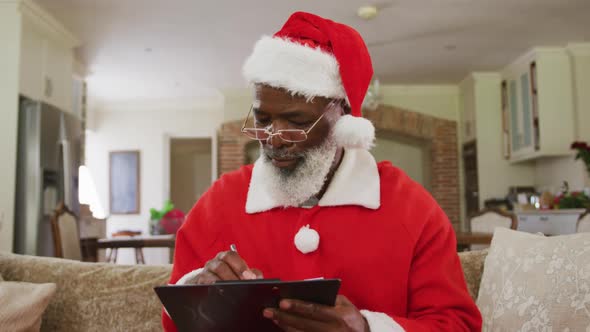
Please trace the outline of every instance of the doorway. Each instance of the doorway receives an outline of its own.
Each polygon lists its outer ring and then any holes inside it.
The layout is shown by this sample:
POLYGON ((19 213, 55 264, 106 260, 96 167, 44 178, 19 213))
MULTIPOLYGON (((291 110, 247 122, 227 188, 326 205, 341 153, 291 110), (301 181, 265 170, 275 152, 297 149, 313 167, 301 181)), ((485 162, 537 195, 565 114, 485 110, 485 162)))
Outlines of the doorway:
POLYGON ((377 161, 389 161, 395 166, 403 170, 412 179, 422 185, 426 190, 430 191, 432 179, 431 168, 431 148, 430 143, 426 140, 420 139, 398 134, 385 130, 377 130, 375 145, 371 152, 377 161))
POLYGON ((478 177, 477 154, 477 148, 476 141, 464 143, 463 148, 464 181, 464 191, 466 207, 466 213, 468 217, 472 216, 479 211, 479 198, 478 177))
POLYGON ((176 207, 187 214, 201 196, 211 186, 212 162, 212 142, 210 138, 172 138, 170 141, 170 198, 176 207))

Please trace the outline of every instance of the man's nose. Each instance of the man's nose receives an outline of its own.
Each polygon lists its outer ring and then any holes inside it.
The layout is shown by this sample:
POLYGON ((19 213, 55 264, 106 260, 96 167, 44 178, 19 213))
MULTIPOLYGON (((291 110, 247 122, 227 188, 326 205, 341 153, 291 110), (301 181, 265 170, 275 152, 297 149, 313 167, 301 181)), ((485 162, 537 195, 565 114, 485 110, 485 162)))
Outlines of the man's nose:
POLYGON ((287 142, 280 138, 280 135, 276 134, 279 130, 288 129, 290 129, 281 121, 277 121, 272 123, 271 127, 269 129, 270 132, 277 135, 273 135, 267 139, 267 143, 272 145, 274 149, 278 149, 290 146, 294 144, 291 142, 287 142))

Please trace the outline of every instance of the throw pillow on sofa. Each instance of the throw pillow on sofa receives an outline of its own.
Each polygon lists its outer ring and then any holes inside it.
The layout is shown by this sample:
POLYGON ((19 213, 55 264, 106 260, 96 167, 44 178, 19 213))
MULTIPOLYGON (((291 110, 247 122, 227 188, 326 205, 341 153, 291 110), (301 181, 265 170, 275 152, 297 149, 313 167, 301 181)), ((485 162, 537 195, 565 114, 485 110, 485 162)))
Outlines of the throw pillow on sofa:
POLYGON ((42 315, 50 301, 56 290, 56 284, 52 283, 38 284, 19 282, 0 281, 0 331, 31 332, 40 330, 42 315))
POLYGON ((484 320, 483 331, 590 331, 590 233, 550 237, 498 228, 495 232, 485 264, 477 302, 484 320))

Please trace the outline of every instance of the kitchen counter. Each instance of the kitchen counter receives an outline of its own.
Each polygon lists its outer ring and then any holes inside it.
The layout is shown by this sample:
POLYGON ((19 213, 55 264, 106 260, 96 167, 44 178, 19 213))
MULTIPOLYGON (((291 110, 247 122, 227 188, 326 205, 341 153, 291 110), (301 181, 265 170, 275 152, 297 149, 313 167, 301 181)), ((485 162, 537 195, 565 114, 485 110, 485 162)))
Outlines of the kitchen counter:
POLYGON ((580 215, 585 212, 585 209, 556 209, 554 210, 526 210, 515 212, 513 212, 517 215, 567 215, 574 214, 579 216, 580 215))
POLYGON ((546 235, 563 235, 576 233, 578 220, 581 214, 586 211, 583 209, 566 209, 562 210, 533 210, 516 212, 518 220, 517 230, 532 233, 542 233, 546 235))

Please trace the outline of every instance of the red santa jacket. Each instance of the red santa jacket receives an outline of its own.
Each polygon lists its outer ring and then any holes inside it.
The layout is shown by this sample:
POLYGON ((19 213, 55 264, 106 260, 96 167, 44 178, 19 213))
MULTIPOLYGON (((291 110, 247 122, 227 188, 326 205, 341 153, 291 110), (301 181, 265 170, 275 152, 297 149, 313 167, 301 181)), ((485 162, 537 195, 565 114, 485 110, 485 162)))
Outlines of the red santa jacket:
MULTIPOLYGON (((235 172, 222 176, 198 202, 177 234, 173 271, 170 280, 172 285, 186 274, 201 267, 219 252, 228 250, 231 243, 235 244, 250 267, 260 269, 266 278, 279 278, 283 280, 294 280, 321 277, 342 279, 341 293, 360 309, 374 331, 481 331, 481 316, 475 304, 468 293, 456 249, 456 239, 451 223, 433 198, 418 184, 388 162, 376 163, 368 151, 347 149, 342 162, 325 194, 314 208, 282 208, 274 203, 271 195, 262 191, 259 181, 264 181, 263 175, 256 172, 256 167, 246 166, 235 172), (307 254, 302 253, 294 246, 294 235, 306 224, 320 234, 319 249, 307 254)), ((176 331, 171 319, 164 312, 163 324, 166 331, 176 331)))

